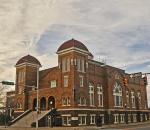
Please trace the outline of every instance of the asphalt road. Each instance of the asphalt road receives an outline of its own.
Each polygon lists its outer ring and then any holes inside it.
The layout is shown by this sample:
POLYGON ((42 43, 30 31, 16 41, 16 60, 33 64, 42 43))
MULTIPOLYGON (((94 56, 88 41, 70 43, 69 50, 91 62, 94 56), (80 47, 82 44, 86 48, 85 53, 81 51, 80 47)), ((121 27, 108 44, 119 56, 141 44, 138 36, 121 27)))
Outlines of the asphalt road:
POLYGON ((134 126, 129 127, 131 126, 128 126, 124 128, 113 128, 109 129, 108 127, 108 129, 106 128, 105 130, 150 130, 150 124, 145 124, 147 125, 137 126, 139 125, 132 127, 134 126))
POLYGON ((132 128, 122 129, 125 130, 150 130, 150 125, 148 126, 144 126, 132 128))

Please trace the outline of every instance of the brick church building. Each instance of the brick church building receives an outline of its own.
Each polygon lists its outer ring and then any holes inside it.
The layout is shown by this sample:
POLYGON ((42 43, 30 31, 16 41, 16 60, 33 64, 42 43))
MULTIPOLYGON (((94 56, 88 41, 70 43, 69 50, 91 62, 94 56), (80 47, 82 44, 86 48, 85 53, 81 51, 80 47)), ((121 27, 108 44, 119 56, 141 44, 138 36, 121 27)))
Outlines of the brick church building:
POLYGON ((38 94, 39 98, 38 102, 40 111, 47 111, 55 107, 62 118, 62 126, 71 126, 96 125, 96 117, 100 115, 103 124, 120 123, 128 123, 145 121, 149 119, 148 112, 147 91, 146 85, 142 76, 130 77, 130 74, 126 73, 124 70, 110 66, 100 62, 93 60, 93 55, 84 44, 76 40, 72 39, 65 42, 59 47, 57 51, 58 57, 58 66, 50 68, 43 70, 39 70, 42 64, 36 58, 30 55, 25 56, 20 59, 15 65, 16 69, 16 79, 15 92, 8 92, 7 95, 8 96, 7 105, 14 108, 14 113, 23 113, 29 110, 35 111, 37 107, 37 92, 36 88, 38 85, 38 94))

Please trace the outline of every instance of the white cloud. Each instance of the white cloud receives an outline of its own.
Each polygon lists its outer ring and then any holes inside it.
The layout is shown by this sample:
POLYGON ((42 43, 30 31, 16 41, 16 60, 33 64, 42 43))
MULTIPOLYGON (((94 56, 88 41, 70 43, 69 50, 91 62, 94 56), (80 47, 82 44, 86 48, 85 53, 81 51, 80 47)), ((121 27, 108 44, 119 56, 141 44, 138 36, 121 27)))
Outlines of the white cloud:
MULTIPOLYGON (((150 32, 150 0, 131 0, 87 0, 36 0, 1 0, 0 9, 0 55, 0 72, 2 73, 0 76, 0 80, 9 79, 15 80, 15 72, 14 65, 18 59, 25 55, 29 53, 34 56, 38 58, 41 62, 44 68, 45 68, 57 65, 57 57, 55 53, 59 45, 64 41, 73 38, 77 39, 86 44, 89 49, 94 55, 97 60, 99 56, 106 57, 107 63, 118 67, 127 66, 127 68, 137 65, 142 64, 149 62, 150 56, 150 51, 148 51, 150 44, 150 40, 149 36, 150 32), (136 51, 135 47, 140 44, 141 46, 136 51), (46 44, 40 40, 47 39, 46 44), (142 45, 147 45, 144 48, 142 45), (45 34, 46 38, 43 38, 45 34), (45 50, 41 50, 42 47, 45 50)), ((148 66, 146 65, 142 71, 150 71, 148 66)))

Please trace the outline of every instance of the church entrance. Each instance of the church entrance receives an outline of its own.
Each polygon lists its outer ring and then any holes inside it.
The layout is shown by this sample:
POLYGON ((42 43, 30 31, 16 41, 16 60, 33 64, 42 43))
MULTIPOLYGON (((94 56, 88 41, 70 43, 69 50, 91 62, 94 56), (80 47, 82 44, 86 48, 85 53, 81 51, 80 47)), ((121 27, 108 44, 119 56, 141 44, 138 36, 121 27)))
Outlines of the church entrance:
POLYGON ((36 111, 37 104, 37 100, 36 97, 33 101, 33 111, 36 111))
POLYGON ((46 110, 46 98, 44 97, 43 96, 40 100, 40 110, 42 110, 42 111, 46 110))
POLYGON ((48 109, 55 108, 55 98, 52 96, 51 95, 48 99, 48 109))

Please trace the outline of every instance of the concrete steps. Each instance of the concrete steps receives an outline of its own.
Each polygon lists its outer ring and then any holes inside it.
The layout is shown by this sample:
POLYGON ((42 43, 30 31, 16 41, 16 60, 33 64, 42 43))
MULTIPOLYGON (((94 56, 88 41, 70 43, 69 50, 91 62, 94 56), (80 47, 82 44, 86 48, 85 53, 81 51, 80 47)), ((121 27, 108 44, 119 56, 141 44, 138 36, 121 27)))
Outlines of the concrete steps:
POLYGON ((15 122, 15 123, 10 126, 13 127, 31 127, 31 125, 34 121, 35 123, 38 117, 38 121, 39 120, 43 117, 49 112, 51 111, 41 111, 37 116, 37 112, 35 111, 33 111, 29 113, 25 116, 19 120, 15 122))

